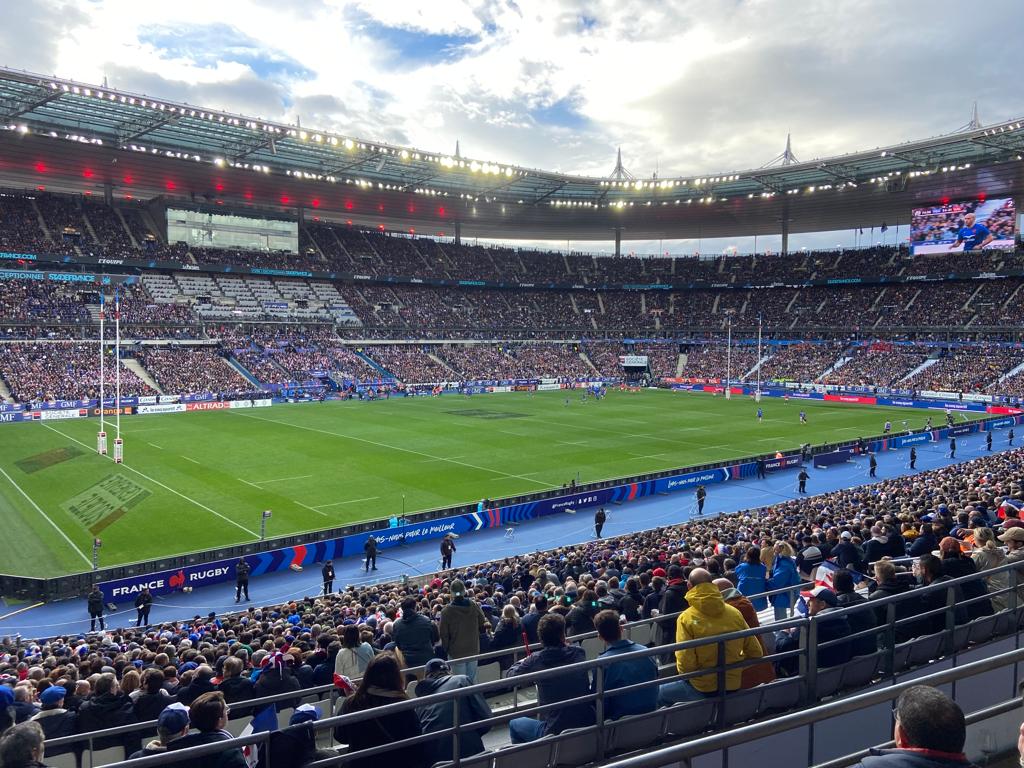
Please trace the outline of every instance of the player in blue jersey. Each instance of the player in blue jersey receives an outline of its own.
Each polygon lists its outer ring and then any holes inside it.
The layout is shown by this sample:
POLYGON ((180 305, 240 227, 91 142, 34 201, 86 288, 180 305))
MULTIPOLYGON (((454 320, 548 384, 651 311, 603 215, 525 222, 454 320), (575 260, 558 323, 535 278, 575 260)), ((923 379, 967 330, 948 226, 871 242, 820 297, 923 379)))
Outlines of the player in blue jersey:
POLYGON ((954 250, 962 244, 964 252, 982 249, 994 240, 994 237, 988 228, 983 224, 976 223, 976 217, 974 213, 967 213, 964 218, 964 224, 958 231, 958 238, 955 243, 950 246, 950 250, 954 250))
POLYGON ((759 423, 763 421, 763 411, 760 407, 757 410, 757 418, 759 423))

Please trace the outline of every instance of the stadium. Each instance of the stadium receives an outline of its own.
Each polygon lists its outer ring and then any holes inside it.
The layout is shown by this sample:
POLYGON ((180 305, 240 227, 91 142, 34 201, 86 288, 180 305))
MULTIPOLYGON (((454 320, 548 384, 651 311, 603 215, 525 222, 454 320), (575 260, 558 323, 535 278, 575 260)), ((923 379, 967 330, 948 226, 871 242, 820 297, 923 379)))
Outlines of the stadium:
POLYGON ((1017 203, 1024 188, 1023 122, 971 123, 958 131, 800 162, 788 141, 776 162, 688 175, 633 175, 619 154, 609 176, 564 172, 273 119, 24 70, 0 67, 0 504, 9 555, 0 577, 0 767, 131 764, 470 766, 716 766, 753 759, 774 766, 1017 764, 1024 607, 1024 456, 1014 433, 1024 421, 1024 335, 1019 317, 1024 267, 1017 203), (853 247, 798 247, 802 235, 854 232, 853 247), (752 252, 715 251, 720 238, 749 238, 752 252), (663 242, 698 244, 691 254, 663 242))

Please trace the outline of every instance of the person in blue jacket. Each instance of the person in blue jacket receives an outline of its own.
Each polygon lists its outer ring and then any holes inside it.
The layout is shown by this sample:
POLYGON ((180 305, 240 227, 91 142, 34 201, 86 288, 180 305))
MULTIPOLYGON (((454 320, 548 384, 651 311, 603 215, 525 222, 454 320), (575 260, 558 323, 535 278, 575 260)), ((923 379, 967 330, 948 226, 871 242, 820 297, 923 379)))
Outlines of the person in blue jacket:
MULTIPOLYGON (((767 583, 767 591, 772 591, 795 586, 801 583, 795 562, 795 554, 791 546, 786 542, 777 542, 774 547, 774 557, 771 574, 767 583)), ((770 600, 774 609, 775 620, 780 620, 786 618, 789 607, 796 598, 795 589, 771 596, 770 600)))
POLYGON ((736 566, 735 571, 738 579, 737 589, 745 596, 749 598, 756 611, 766 610, 769 601, 762 594, 768 590, 767 585, 767 569, 760 560, 760 548, 755 546, 748 549, 744 557, 744 561, 736 566))

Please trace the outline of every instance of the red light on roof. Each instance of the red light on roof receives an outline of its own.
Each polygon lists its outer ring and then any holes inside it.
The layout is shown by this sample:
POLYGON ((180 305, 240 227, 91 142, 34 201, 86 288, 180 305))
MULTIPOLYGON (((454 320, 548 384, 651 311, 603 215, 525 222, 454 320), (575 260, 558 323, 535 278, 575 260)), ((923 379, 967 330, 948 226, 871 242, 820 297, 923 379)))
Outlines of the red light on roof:
POLYGON ((43 162, 36 162, 34 166, 35 171, 39 173, 46 173, 46 167, 43 162))
POLYGON ((45 191, 46 187, 42 185, 40 185, 36 187, 37 191, 45 191))
POLYGON ((321 220, 319 216, 314 216, 313 219, 314 222, 320 222, 320 220, 321 220))
POLYGON ((122 178, 124 183, 129 185, 133 183, 133 177, 130 175, 126 175, 122 178))
POLYGON ((83 172, 83 177, 88 179, 93 178, 94 174, 94 172, 90 169, 85 169, 83 172))
POLYGON ((87 190, 83 192, 85 196, 90 196, 92 195, 92 191, 91 190, 87 190))
POLYGON ((948 196, 941 198, 940 202, 941 202, 942 205, 947 205, 950 203, 950 199, 948 196))
POLYGON ((217 205, 224 205, 223 200, 218 199, 216 202, 217 205))
POLYGON ((987 197, 987 193, 983 192, 982 192, 978 194, 978 199, 981 203, 985 201, 987 197))
POLYGON ((125 200, 130 200, 132 199, 132 195, 130 194, 125 194, 124 197, 125 200))
POLYGON ((290 199, 287 195, 283 195, 280 199, 280 204, 285 205, 289 204, 290 200, 290 199))
POLYGON ((243 197, 247 200, 252 200, 254 195, 250 192, 245 192, 243 197))
POLYGON ((314 208, 318 208, 320 205, 320 200, 318 199, 313 199, 311 202, 311 206, 314 208))
POLYGON ((441 206, 438 210, 438 215, 442 217, 446 216, 445 215, 445 208, 441 206))
POLYGON ((346 223, 347 225, 351 226, 353 224, 352 220, 347 220, 346 223))
POLYGON ((352 201, 350 200, 345 200, 344 202, 344 206, 346 210, 352 210, 354 206, 352 201))
POLYGON ((409 234, 415 234, 415 230, 414 228, 410 228, 409 232, 411 233, 409 234))
POLYGON ((175 182, 168 180, 165 184, 166 189, 169 191, 173 191, 177 188, 175 182))
POLYGON ((220 182, 219 182, 215 184, 215 191, 219 192, 223 192, 224 190, 224 184, 220 182))
POLYGON ((409 205, 408 205, 407 209, 409 213, 415 213, 415 206, 411 204, 409 205))
POLYGON ((385 225, 381 224, 379 226, 378 224, 378 229, 382 231, 386 228, 383 226, 385 225))
POLYGON ((439 232, 438 231, 437 236, 442 237, 444 236, 444 232, 439 232))
POLYGON ((381 212, 385 211, 384 210, 384 206, 383 204, 379 204, 378 206, 378 210, 381 212))

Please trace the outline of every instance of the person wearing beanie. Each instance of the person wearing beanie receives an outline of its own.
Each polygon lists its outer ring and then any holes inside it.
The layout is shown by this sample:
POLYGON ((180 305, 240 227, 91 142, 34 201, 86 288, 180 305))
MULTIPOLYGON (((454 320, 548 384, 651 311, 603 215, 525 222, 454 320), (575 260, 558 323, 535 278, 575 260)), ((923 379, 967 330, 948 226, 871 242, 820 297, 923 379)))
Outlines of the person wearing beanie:
MULTIPOLYGON (((254 684, 254 694, 257 699, 293 691, 298 691, 301 687, 300 681, 295 676, 291 668, 292 657, 275 650, 264 658, 259 675, 254 684)), ((300 700, 296 698, 277 702, 277 712, 298 706, 300 700)))
MULTIPOLYGON (((66 709, 64 705, 67 692, 65 687, 58 685, 53 685, 41 692, 39 696, 41 710, 30 719, 41 725, 47 741, 61 737, 74 735, 77 731, 77 714, 66 709)), ((73 751, 71 747, 53 747, 47 751, 50 757, 63 754, 73 751)))
POLYGON ((441 644, 452 662, 451 666, 454 674, 463 674, 475 683, 477 661, 459 661, 480 653, 480 635, 491 627, 479 605, 470 599, 463 581, 457 579, 452 582, 450 587, 451 601, 441 612, 439 630, 441 644))
POLYGON ((410 596, 403 599, 401 603, 401 617, 393 623, 392 638, 401 653, 407 667, 419 667, 425 665, 434 655, 434 645, 440 637, 437 625, 426 616, 417 612, 417 601, 415 597, 410 596))
POLYGON ((186 736, 190 725, 189 710, 187 706, 178 702, 174 702, 166 707, 157 718, 157 739, 150 741, 140 750, 130 755, 129 759, 135 759, 165 753, 172 742, 186 736))

